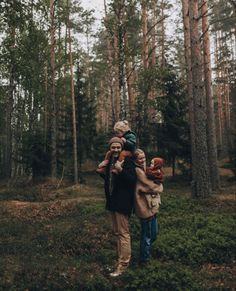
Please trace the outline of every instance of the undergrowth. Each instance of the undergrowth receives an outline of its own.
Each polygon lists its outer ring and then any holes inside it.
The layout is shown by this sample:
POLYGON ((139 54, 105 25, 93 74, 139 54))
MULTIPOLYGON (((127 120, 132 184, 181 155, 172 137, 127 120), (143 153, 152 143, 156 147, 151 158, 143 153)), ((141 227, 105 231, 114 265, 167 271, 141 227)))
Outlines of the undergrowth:
POLYGON ((188 189, 180 186, 176 187, 169 184, 162 196, 162 203, 160 212, 158 216, 159 230, 158 238, 153 247, 151 263, 145 267, 140 268, 138 264, 139 257, 139 222, 135 215, 131 217, 130 224, 132 239, 132 260, 128 271, 122 276, 116 279, 109 278, 107 267, 115 264, 116 256, 116 244, 111 229, 109 213, 104 210, 104 202, 100 200, 75 204, 59 215, 42 220, 7 217, 5 212, 0 207, 0 290, 160 290, 233 290, 234 286, 236 245, 235 241, 235 220, 234 205, 232 201, 225 202, 212 198, 200 201, 191 199, 188 194, 188 189))

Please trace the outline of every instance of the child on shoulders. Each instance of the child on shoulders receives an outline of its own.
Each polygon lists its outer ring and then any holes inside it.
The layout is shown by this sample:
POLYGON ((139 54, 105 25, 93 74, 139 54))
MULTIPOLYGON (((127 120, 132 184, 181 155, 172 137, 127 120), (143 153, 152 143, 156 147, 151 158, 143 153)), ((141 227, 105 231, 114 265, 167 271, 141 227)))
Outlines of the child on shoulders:
MULTIPOLYGON (((131 130, 129 124, 127 120, 122 120, 124 121, 119 121, 115 123, 114 128, 115 135, 123 140, 124 144, 123 149, 120 154, 118 160, 120 162, 121 162, 127 157, 131 157, 136 149, 136 134, 132 131, 131 130)), ((97 169, 96 172, 100 174, 104 174, 106 170, 106 166, 108 165, 110 156, 111 156, 111 152, 109 151, 108 151, 105 156, 104 160, 99 164, 97 169)), ((117 175, 117 171, 114 169, 111 171, 117 175)))

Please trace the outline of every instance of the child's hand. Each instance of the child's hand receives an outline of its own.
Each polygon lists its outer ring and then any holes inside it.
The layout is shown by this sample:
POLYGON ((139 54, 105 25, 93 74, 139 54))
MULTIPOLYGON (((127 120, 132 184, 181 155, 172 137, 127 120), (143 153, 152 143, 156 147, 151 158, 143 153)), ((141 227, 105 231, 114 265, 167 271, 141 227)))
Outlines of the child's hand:
POLYGON ((122 139, 125 144, 126 140, 124 137, 123 137, 120 138, 122 139))
POLYGON ((119 172, 121 172, 123 170, 122 165, 123 167, 124 159, 123 161, 119 162, 121 161, 117 161, 114 166, 115 169, 119 172))

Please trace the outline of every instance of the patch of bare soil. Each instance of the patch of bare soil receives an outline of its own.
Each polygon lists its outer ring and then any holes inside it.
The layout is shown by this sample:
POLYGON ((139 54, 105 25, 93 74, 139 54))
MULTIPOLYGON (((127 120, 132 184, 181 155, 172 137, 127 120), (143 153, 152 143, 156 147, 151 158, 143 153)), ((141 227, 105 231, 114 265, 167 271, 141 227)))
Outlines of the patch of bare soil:
POLYGON ((226 187, 221 189, 221 191, 217 194, 212 196, 216 199, 223 202, 228 202, 235 203, 236 201, 236 184, 231 184, 226 187))
POLYGON ((44 192, 44 198, 42 202, 30 202, 13 200, 9 201, 0 201, 0 211, 4 214, 4 218, 12 218, 28 220, 45 220, 54 217, 62 215, 63 213, 71 211, 75 206, 82 202, 91 201, 102 201, 104 197, 97 197, 91 192, 95 190, 88 187, 78 186, 73 186, 67 188, 54 191, 44 192), (73 195, 69 195, 68 193, 73 193, 73 195), (81 189, 81 187, 85 188, 87 189, 81 189), (83 192, 83 195, 79 195, 83 192), (53 198, 55 200, 49 200, 53 198))
POLYGON ((219 168, 219 172, 220 176, 227 177, 229 178, 234 176, 233 171, 231 169, 223 168, 219 168))
MULTIPOLYGON (((227 288, 228 291, 229 290, 235 290, 235 286, 234 284, 236 276, 236 265, 234 264, 225 264, 221 265, 215 264, 205 264, 202 268, 201 272, 206 273, 212 277, 215 277, 214 283, 213 283, 215 288, 227 288), (222 276, 222 274, 226 274, 227 278, 227 280, 222 276)), ((226 289, 220 289, 222 290, 226 290, 226 289)))

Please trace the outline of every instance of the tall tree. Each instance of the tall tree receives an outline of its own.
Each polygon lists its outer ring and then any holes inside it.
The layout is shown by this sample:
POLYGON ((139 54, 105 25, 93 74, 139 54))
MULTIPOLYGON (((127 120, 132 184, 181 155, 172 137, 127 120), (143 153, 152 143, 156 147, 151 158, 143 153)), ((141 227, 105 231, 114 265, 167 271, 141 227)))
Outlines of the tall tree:
POLYGON ((69 47, 69 51, 70 67, 71 87, 71 93, 72 111, 72 115, 73 135, 73 151, 74 171, 74 180, 75 184, 78 184, 78 165, 77 146, 77 138, 76 119, 76 109, 75 102, 74 83, 73 63, 72 53, 72 49, 71 42, 72 42, 71 35, 71 26, 69 14, 68 15, 68 27, 69 47))
MULTIPOLYGON (((190 124, 191 147, 192 164, 196 165, 195 156, 196 149, 195 140, 194 115, 193 100, 193 86, 192 73, 191 52, 190 26, 189 15, 189 1, 187 0, 182 0, 182 12, 183 16, 184 32, 184 41, 185 55, 187 82, 188 101, 189 109, 189 114, 188 112, 190 124)), ((196 177, 195 167, 192 166, 192 180, 195 181, 196 177)))
POLYGON ((51 39, 50 48, 50 54, 51 76, 51 103, 52 107, 51 114, 51 174, 52 178, 56 178, 57 176, 57 104, 56 100, 55 83, 55 46, 56 42, 55 37, 55 0, 50 0, 50 41, 51 39))
POLYGON ((149 52, 148 45, 148 24, 147 9, 147 5, 146 0, 142 0, 141 2, 142 12, 142 22, 143 28, 142 26, 143 39, 143 43, 142 58, 143 66, 146 70, 148 67, 148 50, 149 52))
POLYGON ((206 104, 202 72, 202 66, 201 51, 198 22, 199 21, 198 6, 198 0, 190 0, 189 13, 190 11, 190 28, 191 50, 192 73, 193 89, 193 96, 194 118, 195 145, 194 162, 193 167, 195 167, 195 173, 197 173, 193 186, 193 195, 199 197, 205 198, 212 194, 211 185, 209 175, 208 149, 207 145, 206 125, 206 104))
POLYGON ((214 107, 214 103, 212 89, 212 75, 211 64, 209 32, 208 13, 208 0, 202 0, 201 6, 202 28, 203 37, 204 73, 205 87, 206 97, 207 121, 207 135, 208 153, 210 169, 211 184, 213 190, 219 190, 220 186, 220 181, 218 168, 217 161, 217 148, 216 139, 215 124, 214 107))

